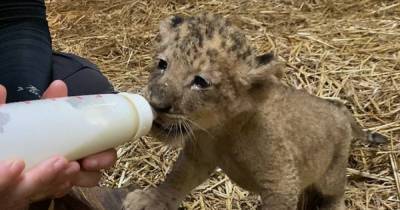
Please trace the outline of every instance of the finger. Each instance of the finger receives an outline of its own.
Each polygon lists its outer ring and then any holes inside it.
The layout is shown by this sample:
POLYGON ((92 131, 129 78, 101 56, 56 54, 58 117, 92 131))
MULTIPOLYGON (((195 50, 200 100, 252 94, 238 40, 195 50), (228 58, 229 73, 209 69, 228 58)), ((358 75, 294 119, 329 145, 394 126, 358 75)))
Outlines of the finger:
POLYGON ((76 180, 79 174, 80 170, 80 166, 78 162, 74 161, 69 163, 67 168, 63 171, 63 173, 59 175, 55 181, 53 182, 52 186, 55 186, 49 191, 51 194, 55 194, 59 192, 64 191, 67 189, 65 188, 71 187, 72 183, 76 180), (64 185, 68 185, 67 187, 64 185))
POLYGON ((106 169, 112 167, 115 163, 117 158, 117 154, 115 149, 109 149, 109 150, 89 156, 81 160, 81 166, 83 170, 90 171, 97 171, 102 169, 106 169))
POLYGON ((63 81, 59 80, 54 80, 43 94, 42 98, 51 98, 64 97, 68 95, 68 90, 66 85, 63 81))
POLYGON ((36 167, 32 169, 22 176, 24 177, 16 188, 15 191, 18 196, 24 197, 28 197, 32 196, 36 194, 42 193, 47 190, 47 188, 51 187, 51 184, 57 177, 67 166, 67 162, 64 158, 60 157, 54 157, 42 163, 36 167))
POLYGON ((74 161, 68 163, 64 170, 61 171, 51 183, 48 183, 47 187, 41 189, 41 192, 37 193, 30 197, 31 202, 32 201, 38 201, 47 198, 53 198, 57 195, 63 195, 69 191, 72 187, 72 183, 76 178, 79 172, 80 168, 80 166, 78 162, 74 161))
POLYGON ((73 178, 77 176, 80 171, 80 164, 78 162, 74 161, 73 161, 69 163, 68 166, 64 172, 64 176, 69 178, 73 178))
POLYGON ((0 162, 0 192, 4 192, 5 191, 11 186, 17 182, 25 166, 24 162, 20 160, 11 160, 13 161, 8 161, 0 162))
POLYGON ((77 178, 73 184, 76 186, 83 187, 92 187, 97 186, 99 182, 101 177, 101 173, 99 172, 92 172, 86 171, 82 171, 78 174, 77 178))
POLYGON ((6 98, 7 94, 6 89, 4 86, 0 85, 0 104, 4 104, 6 102, 6 98))
POLYGON ((77 178, 80 171, 80 166, 78 162, 74 161, 69 163, 68 163, 67 167, 60 173, 58 175, 56 179, 52 182, 52 186, 53 186, 51 190, 53 192, 57 192, 61 189, 59 188, 65 188, 61 186, 68 182, 71 183, 77 178))
POLYGON ((60 198, 66 195, 72 188, 72 184, 71 182, 67 182, 63 184, 59 189, 59 190, 52 194, 54 195, 53 198, 60 198))

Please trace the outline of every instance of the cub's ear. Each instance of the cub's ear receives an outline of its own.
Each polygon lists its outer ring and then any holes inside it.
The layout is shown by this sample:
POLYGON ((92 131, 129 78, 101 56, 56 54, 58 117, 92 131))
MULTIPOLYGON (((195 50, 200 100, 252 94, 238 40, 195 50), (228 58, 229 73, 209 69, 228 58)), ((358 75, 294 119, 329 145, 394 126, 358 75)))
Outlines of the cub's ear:
POLYGON ((274 54, 272 53, 265 53, 265 54, 258 56, 255 58, 256 62, 256 65, 263 65, 267 64, 273 60, 274 58, 274 54))
POLYGON ((251 89, 255 87, 259 87, 258 88, 266 86, 271 82, 277 81, 282 78, 283 75, 282 64, 275 59, 273 54, 272 53, 268 53, 255 57, 254 64, 253 66, 247 74, 246 79, 247 86, 251 89))
POLYGON ((159 27, 160 33, 161 36, 166 35, 167 35, 172 32, 184 22, 184 18, 178 15, 174 15, 168 17, 162 21, 161 22, 159 27))

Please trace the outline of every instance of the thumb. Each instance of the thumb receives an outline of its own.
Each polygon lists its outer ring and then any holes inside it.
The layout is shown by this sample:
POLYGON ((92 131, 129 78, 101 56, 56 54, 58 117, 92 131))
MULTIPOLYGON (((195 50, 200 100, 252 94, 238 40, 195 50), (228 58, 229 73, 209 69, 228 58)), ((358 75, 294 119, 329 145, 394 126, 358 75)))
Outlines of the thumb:
POLYGON ((5 191, 17 181, 21 174, 25 166, 23 161, 19 160, 15 160, 13 161, 0 161, 0 194, 4 193, 4 191, 5 191))
POLYGON ((51 98, 64 97, 68 95, 68 90, 66 85, 63 81, 59 80, 54 80, 43 94, 42 98, 51 98))
POLYGON ((5 87, 2 85, 0 85, 0 104, 4 104, 6 101, 7 92, 5 87))

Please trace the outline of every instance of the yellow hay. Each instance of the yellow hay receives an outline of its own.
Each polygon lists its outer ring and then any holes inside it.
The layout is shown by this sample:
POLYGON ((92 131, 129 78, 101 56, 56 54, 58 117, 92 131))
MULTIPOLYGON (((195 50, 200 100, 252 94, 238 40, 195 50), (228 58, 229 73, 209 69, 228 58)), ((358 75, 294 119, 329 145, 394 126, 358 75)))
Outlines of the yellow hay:
MULTIPOLYGON (((339 98, 345 100, 359 122, 365 127, 388 136, 391 142, 389 146, 378 147, 354 145, 349 163, 348 176, 349 181, 346 192, 346 203, 349 209, 400 209, 399 195, 400 191, 398 162, 400 127, 400 2, 388 0, 251 0, 170 1, 165 0, 54 0, 47 1, 48 17, 53 39, 53 46, 56 50, 74 53, 89 59, 98 65, 119 91, 137 91, 145 85, 152 60, 152 45, 159 21, 165 17, 176 13, 188 15, 206 11, 222 14, 230 18, 243 29, 259 52, 274 51, 287 66, 284 81, 297 88, 305 89, 311 93, 323 97, 339 98)), ((104 173, 102 185, 117 187, 133 184, 143 187, 154 186, 162 180, 176 157, 177 151, 166 147, 152 139, 145 137, 137 141, 124 145, 118 149, 119 159, 114 169, 104 173)), ((193 192, 183 204, 189 209, 254 209, 259 202, 257 196, 237 187, 221 171, 217 171, 211 178, 193 192)))

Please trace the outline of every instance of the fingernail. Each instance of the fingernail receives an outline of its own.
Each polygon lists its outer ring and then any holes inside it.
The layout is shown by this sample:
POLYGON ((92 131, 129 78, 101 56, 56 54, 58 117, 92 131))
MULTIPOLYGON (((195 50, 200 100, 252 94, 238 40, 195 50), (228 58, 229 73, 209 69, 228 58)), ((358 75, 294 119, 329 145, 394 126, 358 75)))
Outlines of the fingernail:
POLYGON ((79 168, 80 170, 78 163, 77 166, 73 165, 68 168, 65 173, 67 175, 71 175, 79 172, 79 168))
POLYGON ((56 193, 54 197, 56 198, 60 198, 67 194, 72 185, 71 184, 70 182, 68 182, 64 183, 60 188, 60 191, 57 193, 56 193))
POLYGON ((92 169, 97 168, 99 164, 98 161, 93 159, 94 160, 90 160, 88 163, 88 167, 92 169))
POLYGON ((56 193, 54 196, 55 199, 58 199, 64 197, 65 193, 63 192, 61 193, 56 193))
POLYGON ((8 161, 6 164, 6 165, 10 170, 14 171, 18 170, 21 166, 22 162, 18 160, 10 160, 12 161, 8 161))
POLYGON ((12 167, 15 163, 17 161, 13 160, 10 160, 5 162, 5 166, 9 168, 13 168, 12 167))
POLYGON ((65 190, 71 187, 71 183, 69 182, 67 182, 63 184, 61 188, 64 190, 65 190))
POLYGON ((53 164, 54 169, 56 170, 60 170, 66 166, 66 161, 63 159, 57 159, 53 164))

